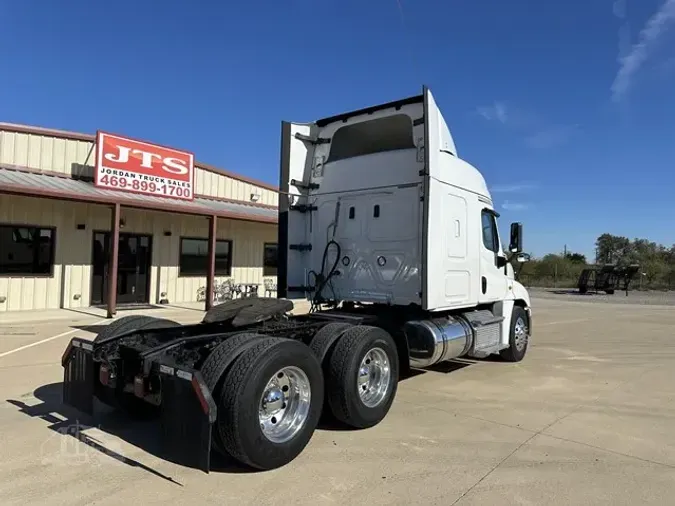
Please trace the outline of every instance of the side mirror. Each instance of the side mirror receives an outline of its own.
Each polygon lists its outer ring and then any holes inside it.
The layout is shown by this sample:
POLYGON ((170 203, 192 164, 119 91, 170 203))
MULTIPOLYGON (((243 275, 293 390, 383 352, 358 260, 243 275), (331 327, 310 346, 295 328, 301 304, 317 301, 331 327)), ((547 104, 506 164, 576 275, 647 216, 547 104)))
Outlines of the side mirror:
POLYGON ((522 223, 513 222, 510 227, 510 239, 509 248, 510 252, 515 253, 519 253, 523 251, 523 246, 522 242, 523 238, 522 230, 523 232, 523 227, 522 223))
POLYGON ((517 255, 516 260, 519 263, 525 263, 529 261, 531 259, 529 254, 523 253, 521 253, 517 255))

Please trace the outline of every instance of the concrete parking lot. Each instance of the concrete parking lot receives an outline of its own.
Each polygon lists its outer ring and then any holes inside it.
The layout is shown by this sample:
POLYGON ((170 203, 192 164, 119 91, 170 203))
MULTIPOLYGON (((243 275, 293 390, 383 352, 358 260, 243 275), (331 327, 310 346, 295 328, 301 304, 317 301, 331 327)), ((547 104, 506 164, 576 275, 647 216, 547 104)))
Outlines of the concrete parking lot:
MULTIPOLYGON (((675 496, 675 308, 662 302, 632 304, 626 301, 595 303, 593 298, 538 294, 534 298, 535 332, 528 355, 521 364, 506 364, 492 359, 468 364, 453 363, 403 380, 390 415, 379 426, 365 431, 318 430, 305 452, 289 466, 268 473, 254 473, 222 461, 210 475, 163 460, 150 442, 157 431, 154 423, 130 421, 114 413, 101 412, 92 421, 61 407, 61 355, 70 336, 92 336, 106 322, 94 316, 78 315, 75 320, 0 323, 0 501, 3 505, 156 504, 170 501, 174 504, 436 504, 441 505, 672 504, 675 496), (88 445, 67 434, 77 423, 85 425, 88 445)), ((198 321, 203 313, 195 310, 164 309, 160 315, 186 322, 198 321)))

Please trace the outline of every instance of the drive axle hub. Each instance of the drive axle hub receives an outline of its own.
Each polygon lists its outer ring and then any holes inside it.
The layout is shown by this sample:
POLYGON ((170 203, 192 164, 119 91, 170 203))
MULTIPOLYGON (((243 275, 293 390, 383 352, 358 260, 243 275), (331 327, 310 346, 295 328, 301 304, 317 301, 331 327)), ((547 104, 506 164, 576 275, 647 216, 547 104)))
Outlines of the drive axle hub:
POLYGON ((311 398, 311 389, 309 379, 302 369, 290 365, 280 370, 267 382, 259 403, 259 425, 266 438, 275 443, 283 443, 293 438, 302 428, 308 418, 311 398))

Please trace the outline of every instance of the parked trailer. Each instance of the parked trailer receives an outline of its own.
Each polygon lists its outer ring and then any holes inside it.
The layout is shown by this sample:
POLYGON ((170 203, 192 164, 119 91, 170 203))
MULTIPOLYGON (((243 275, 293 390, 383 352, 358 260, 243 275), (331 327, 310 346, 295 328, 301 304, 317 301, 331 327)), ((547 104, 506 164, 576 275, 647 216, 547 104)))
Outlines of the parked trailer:
POLYGON ((596 292, 603 291, 610 295, 614 294, 616 289, 623 290, 628 294, 629 287, 632 280, 639 270, 639 265, 635 264, 627 266, 606 265, 598 267, 592 267, 582 270, 578 282, 579 293, 587 293, 589 289, 596 292))
POLYGON ((399 379, 409 368, 424 368, 459 357, 481 358, 496 354, 513 363, 525 358, 531 331, 530 298, 525 288, 515 280, 512 263, 528 260, 522 253, 522 224, 511 224, 509 252, 502 251, 494 207, 483 176, 474 167, 459 158, 449 130, 428 89, 424 88, 422 95, 305 124, 282 123, 278 299, 261 297, 232 300, 211 308, 200 324, 188 325, 146 316, 128 316, 113 321, 92 342, 73 337, 63 356, 65 403, 93 414, 94 398, 133 414, 157 413, 167 456, 209 472, 212 449, 257 469, 273 469, 291 462, 307 445, 322 414, 357 430, 373 427, 385 418, 395 398, 399 379), (291 299, 304 297, 313 303, 311 313, 293 316, 291 299))

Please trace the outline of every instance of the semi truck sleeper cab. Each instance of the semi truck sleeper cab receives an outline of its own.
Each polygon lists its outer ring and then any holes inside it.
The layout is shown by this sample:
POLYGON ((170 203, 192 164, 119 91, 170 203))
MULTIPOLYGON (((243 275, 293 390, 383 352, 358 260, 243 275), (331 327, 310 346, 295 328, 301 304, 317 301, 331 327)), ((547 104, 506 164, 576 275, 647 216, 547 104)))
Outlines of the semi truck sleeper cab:
POLYGON ((94 413, 94 398, 134 414, 149 412, 158 415, 167 456, 209 472, 212 451, 220 452, 256 469, 272 469, 289 463, 306 447, 322 415, 359 430, 375 426, 385 418, 396 396, 398 380, 412 368, 424 368, 459 357, 481 358, 495 354, 512 363, 523 360, 533 328, 529 294, 514 278, 514 263, 527 259, 522 253, 522 224, 511 224, 508 251, 503 251, 493 202, 481 172, 459 157, 455 143, 429 89, 423 88, 421 95, 308 123, 282 122, 278 242, 279 246, 278 298, 238 298, 210 308, 200 324, 184 325, 168 320, 136 315, 115 319, 92 342, 73 337, 63 356, 65 402, 87 413, 94 413), (292 315, 293 298, 311 301, 309 314, 292 315))

